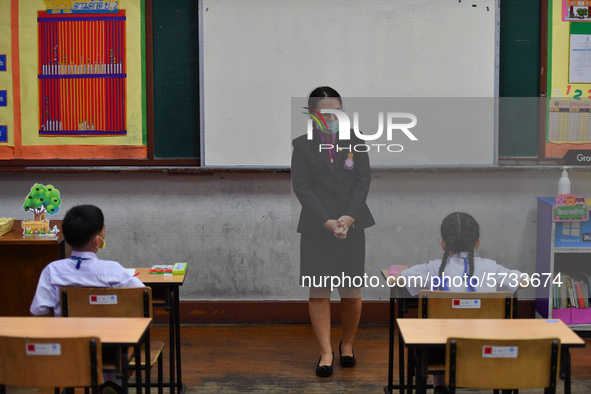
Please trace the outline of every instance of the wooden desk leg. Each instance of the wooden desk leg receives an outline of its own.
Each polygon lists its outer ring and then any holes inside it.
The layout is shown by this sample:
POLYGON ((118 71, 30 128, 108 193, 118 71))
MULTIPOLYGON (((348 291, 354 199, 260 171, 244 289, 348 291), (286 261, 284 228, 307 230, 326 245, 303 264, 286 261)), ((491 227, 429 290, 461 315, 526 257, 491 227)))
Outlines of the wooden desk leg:
MULTIPOLYGON (((149 333, 150 327, 146 334, 144 343, 145 353, 145 392, 148 393, 150 392, 151 382, 151 348, 150 331, 149 333)), ((136 383, 139 385, 139 381, 136 383)))
POLYGON ((123 347, 118 350, 119 357, 118 355, 119 360, 116 360, 116 370, 120 365, 121 370, 122 392, 124 393, 128 393, 129 386, 128 385, 129 374, 128 371, 128 366, 129 360, 127 355, 128 353, 128 347, 123 347))
MULTIPOLYGON (((404 368, 405 364, 404 357, 404 351, 405 347, 401 332, 400 333, 400 329, 398 335, 398 339, 399 347, 398 345, 399 353, 399 382, 400 394, 404 394, 405 383, 404 374, 404 368)), ((406 303, 405 299, 400 302, 400 298, 397 298, 398 310, 398 318, 403 318, 406 306, 405 303, 406 303)))
POLYGON ((413 376, 415 365, 414 363, 416 359, 416 356, 414 348, 407 348, 408 355, 407 364, 407 377, 406 381, 407 387, 407 391, 406 389, 407 394, 412 394, 413 388, 413 376))
POLYGON ((176 332, 175 336, 176 352, 176 364, 177 378, 178 392, 183 394, 184 390, 184 385, 182 382, 181 355, 180 325, 180 295, 179 297, 180 290, 179 286, 174 286, 175 314, 175 320, 174 324, 176 332))
POLYGON ((564 393, 567 394, 571 394, 571 369, 570 350, 568 347, 564 346, 562 348, 562 356, 564 360, 565 369, 564 386, 564 393))
POLYGON ((170 354, 170 393, 173 394, 176 392, 175 377, 175 362, 176 340, 175 333, 176 335, 175 323, 176 307, 174 286, 170 285, 169 288, 169 303, 170 307, 169 318, 169 336, 170 344, 169 348, 170 354))
POLYGON ((396 294, 395 288, 390 288, 390 295, 389 338, 388 378, 388 384, 384 388, 384 392, 387 394, 391 394, 395 388, 399 388, 400 394, 404 394, 405 383, 404 374, 404 342, 401 334, 399 331, 398 338, 399 370, 399 383, 396 387, 393 382, 394 356, 394 345, 395 319, 395 307, 398 306, 398 318, 404 318, 404 305, 403 307, 404 299, 401 304, 400 298, 396 294))
MULTIPOLYGON (((141 380, 141 343, 134 347, 135 371, 136 377, 136 392, 139 394, 143 393, 142 392, 141 380)), ((149 352, 149 349, 146 350, 149 352)))
POLYGON ((385 388, 385 394, 391 394, 394 387, 393 382, 393 371, 394 367, 393 363, 394 357, 394 326, 395 304, 396 300, 392 297, 392 293, 390 298, 389 333, 389 343, 388 366, 388 382, 385 388))
POLYGON ((425 349, 419 349, 414 353, 417 355, 415 363, 416 363, 416 390, 417 394, 426 394, 426 377, 424 373, 427 369, 428 351, 425 349))

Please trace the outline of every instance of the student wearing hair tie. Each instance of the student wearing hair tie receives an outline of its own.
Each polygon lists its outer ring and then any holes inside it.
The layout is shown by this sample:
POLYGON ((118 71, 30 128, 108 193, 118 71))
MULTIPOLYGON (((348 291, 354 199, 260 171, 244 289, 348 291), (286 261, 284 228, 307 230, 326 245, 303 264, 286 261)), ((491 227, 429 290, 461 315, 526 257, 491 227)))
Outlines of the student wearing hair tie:
POLYGON ((445 217, 441 225, 441 246, 444 252, 442 258, 423 264, 416 265, 402 271, 400 275, 406 277, 406 288, 413 297, 423 289, 462 292, 516 291, 520 284, 521 271, 515 270, 510 270, 490 259, 474 256, 480 245, 480 238, 479 225, 473 217, 466 213, 454 212, 445 217), (494 281, 486 279, 488 274, 494 274, 494 281), (408 280, 409 277, 420 278, 424 280, 408 280))
MULTIPOLYGON (((479 225, 473 217, 467 213, 455 212, 446 216, 441 225, 441 246, 444 252, 441 259, 433 260, 427 263, 413 266, 401 272, 399 276, 404 276, 407 289, 412 296, 416 295, 422 290, 434 290, 464 292, 474 292, 515 291, 524 284, 521 279, 521 272, 517 270, 511 270, 490 259, 474 256, 480 245, 480 238, 479 225), (487 280, 491 273, 495 280, 487 280)), ((443 375, 434 375, 434 394, 447 393, 443 375)))

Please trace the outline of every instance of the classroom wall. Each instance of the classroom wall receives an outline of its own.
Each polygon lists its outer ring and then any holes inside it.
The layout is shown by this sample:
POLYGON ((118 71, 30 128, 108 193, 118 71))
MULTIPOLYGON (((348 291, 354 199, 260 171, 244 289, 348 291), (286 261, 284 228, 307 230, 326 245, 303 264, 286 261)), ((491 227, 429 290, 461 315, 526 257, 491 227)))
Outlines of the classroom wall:
MULTIPOLYGON (((189 262, 189 274, 181 292, 181 300, 298 300, 307 298, 307 291, 298 286, 299 242, 294 216, 299 206, 292 196, 289 172, 179 174, 175 173, 4 173, 0 174, 0 216, 32 220, 32 214, 22 211, 23 200, 34 183, 52 184, 61 191, 63 201, 60 212, 51 218, 62 219, 67 209, 75 204, 90 203, 100 206, 106 215, 107 247, 99 253, 102 258, 116 260, 129 267, 185 261, 189 262)), ((481 224, 481 256, 494 259, 507 266, 531 273, 535 271, 536 244, 536 196, 550 196, 555 193, 561 169, 544 167, 518 168, 433 170, 429 169, 374 172, 368 203, 378 224, 367 230, 367 250, 366 273, 371 276, 392 264, 411 265, 440 257, 439 226, 445 214, 458 210, 472 213, 481 224)), ((591 196, 591 171, 571 170, 572 192, 591 196)), ((364 289, 364 299, 386 299, 389 293, 386 287, 364 289)), ((520 299, 534 298, 532 289, 520 293, 520 299)))

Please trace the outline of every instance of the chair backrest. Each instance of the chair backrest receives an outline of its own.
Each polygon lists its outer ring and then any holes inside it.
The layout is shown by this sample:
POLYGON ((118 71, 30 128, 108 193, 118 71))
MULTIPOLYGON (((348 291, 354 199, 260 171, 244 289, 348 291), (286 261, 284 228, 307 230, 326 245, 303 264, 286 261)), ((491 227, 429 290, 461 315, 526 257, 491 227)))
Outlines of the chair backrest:
POLYGON ((92 387, 98 390, 98 385, 103 383, 102 368, 102 355, 100 339, 95 337, 84 337, 40 338, 5 336, 0 336, 0 385, 24 387, 92 387))
POLYGON ((67 317, 152 317, 152 296, 150 287, 114 288, 74 287, 62 287, 61 292, 62 316, 67 317))
POLYGON ((508 389, 543 388, 556 388, 560 351, 560 340, 556 338, 524 339, 449 338, 446 345, 446 380, 452 393, 457 388, 508 389))
POLYGON ((496 319, 511 318, 513 313, 513 295, 510 291, 494 292, 458 292, 422 290, 419 294, 419 318, 449 318, 468 319, 472 318, 487 319, 496 319))

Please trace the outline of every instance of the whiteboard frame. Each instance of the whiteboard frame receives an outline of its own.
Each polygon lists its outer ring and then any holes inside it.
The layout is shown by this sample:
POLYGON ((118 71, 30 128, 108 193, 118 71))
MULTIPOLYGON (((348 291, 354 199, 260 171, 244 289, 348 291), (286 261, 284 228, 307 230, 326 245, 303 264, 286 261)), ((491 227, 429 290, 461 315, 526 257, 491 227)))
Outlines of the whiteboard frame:
MULTIPOLYGON (((499 96, 500 51, 500 0, 494 0, 495 23, 494 30, 494 77, 493 86, 495 102, 493 132, 493 163, 487 164, 428 165, 417 165, 415 164, 378 167, 372 165, 372 169, 378 169, 392 170, 398 168, 489 168, 498 167, 499 131, 499 106, 498 102, 499 96)), ((199 62, 199 83, 200 133, 200 159, 201 167, 213 170, 218 169, 222 170, 241 169, 280 170, 291 170, 291 165, 240 165, 236 164, 222 165, 207 165, 207 155, 205 143, 205 97, 204 86, 205 82, 204 71, 204 20, 203 16, 204 0, 198 0, 199 62)))

